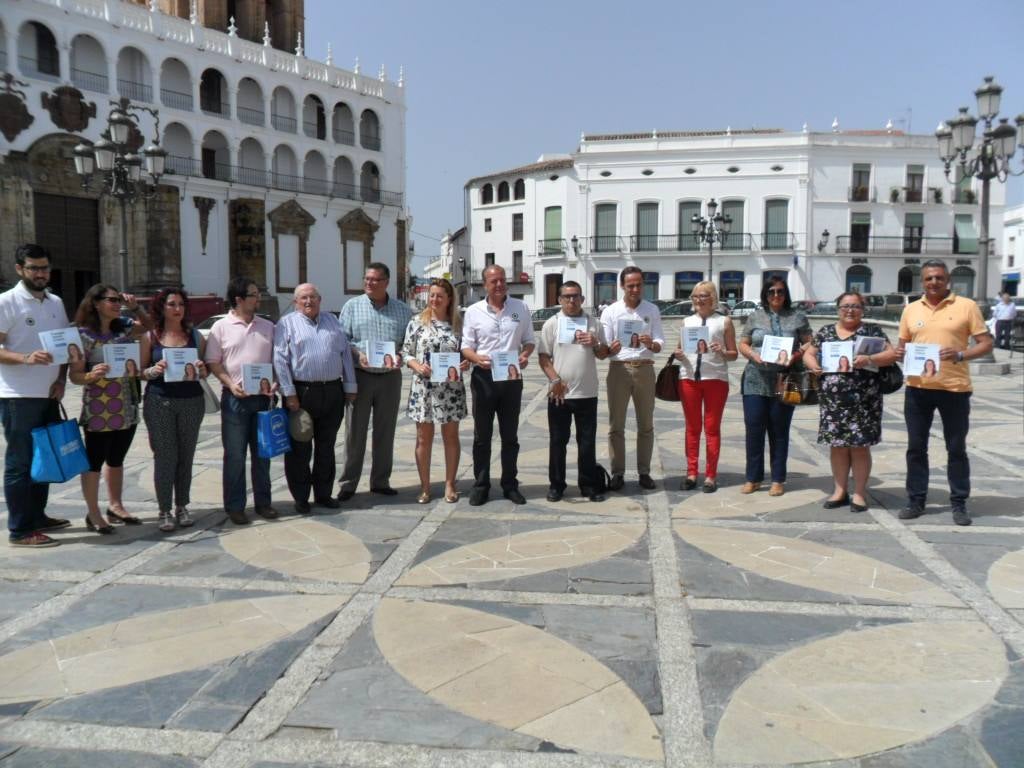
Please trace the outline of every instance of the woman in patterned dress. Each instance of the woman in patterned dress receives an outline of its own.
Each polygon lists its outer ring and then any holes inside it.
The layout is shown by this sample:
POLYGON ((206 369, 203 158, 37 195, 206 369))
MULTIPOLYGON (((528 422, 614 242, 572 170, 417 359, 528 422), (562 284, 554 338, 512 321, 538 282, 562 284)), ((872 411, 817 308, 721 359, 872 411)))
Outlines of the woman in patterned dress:
MULTIPOLYGON (((417 501, 424 504, 430 502, 430 465, 435 423, 440 423, 445 456, 445 500, 453 504, 459 497, 455 484, 455 478, 460 458, 459 422, 467 413, 465 386, 460 377, 453 381, 431 383, 431 354, 440 352, 457 353, 461 350, 461 318, 451 283, 444 279, 434 279, 430 284, 426 309, 410 321, 405 333, 403 357, 414 374, 406 414, 418 425, 415 453, 421 488, 417 501)), ((461 360, 460 371, 469 369, 469 360, 461 360)))
POLYGON ((109 367, 103 360, 103 345, 135 342, 147 329, 150 321, 132 295, 120 293, 115 286, 99 284, 89 289, 78 308, 74 320, 83 342, 83 358, 69 362, 69 377, 73 383, 84 386, 80 423, 85 431, 85 443, 90 469, 81 476, 82 491, 87 507, 86 527, 90 530, 105 534, 113 533, 112 523, 139 524, 141 520, 125 511, 122 501, 123 477, 123 462, 134 437, 139 419, 139 399, 137 379, 126 375, 108 378, 109 367), (98 501, 100 470, 107 464, 106 477, 108 504, 105 519, 100 511, 98 501), (126 321, 120 316, 122 303, 142 322, 126 321))
POLYGON ((896 354, 879 325, 863 322, 864 300, 860 293, 850 290, 836 299, 840 322, 821 328, 804 354, 804 362, 808 369, 820 374, 819 397, 820 413, 818 443, 830 446, 830 459, 835 489, 823 506, 829 510, 849 504, 853 512, 867 511, 866 488, 871 469, 870 446, 879 443, 881 435, 882 397, 876 368, 894 363, 896 354), (854 357, 851 372, 822 373, 818 355, 824 343, 856 340, 857 337, 874 337, 884 340, 883 350, 871 355, 859 354, 854 357), (848 491, 851 471, 853 476, 854 487, 852 495, 848 491))

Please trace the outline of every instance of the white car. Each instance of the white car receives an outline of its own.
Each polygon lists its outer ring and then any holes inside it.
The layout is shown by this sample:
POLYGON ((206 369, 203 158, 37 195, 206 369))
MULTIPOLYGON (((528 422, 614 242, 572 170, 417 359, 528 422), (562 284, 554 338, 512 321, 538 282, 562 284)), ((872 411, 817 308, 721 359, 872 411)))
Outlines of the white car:
POLYGON ((740 317, 745 318, 754 312, 759 306, 758 302, 750 300, 744 300, 736 303, 732 308, 730 314, 733 317, 740 317))
MULTIPOLYGON (((204 339, 208 339, 212 326, 219 320, 227 316, 224 314, 217 314, 207 318, 195 326, 196 329, 204 339)), ((260 317, 274 322, 273 318, 266 314, 258 313, 260 317)))

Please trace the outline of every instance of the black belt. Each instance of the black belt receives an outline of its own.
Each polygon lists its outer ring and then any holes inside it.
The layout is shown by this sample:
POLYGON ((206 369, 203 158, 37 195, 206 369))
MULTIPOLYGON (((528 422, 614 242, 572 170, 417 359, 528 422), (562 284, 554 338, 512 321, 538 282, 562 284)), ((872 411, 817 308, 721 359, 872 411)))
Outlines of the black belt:
POLYGON ((294 386, 313 387, 321 387, 339 385, 342 383, 342 379, 333 379, 335 380, 323 381, 293 381, 294 386))

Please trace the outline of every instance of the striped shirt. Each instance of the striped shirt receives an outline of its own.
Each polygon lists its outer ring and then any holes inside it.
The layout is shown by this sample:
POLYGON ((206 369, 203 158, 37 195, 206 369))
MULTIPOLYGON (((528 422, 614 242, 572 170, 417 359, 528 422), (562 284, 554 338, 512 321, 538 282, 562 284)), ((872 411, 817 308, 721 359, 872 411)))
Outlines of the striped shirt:
POLYGON ((404 343, 405 331, 412 316, 412 311, 407 304, 390 297, 380 306, 375 305, 366 294, 347 300, 340 313, 340 324, 350 343, 358 351, 367 355, 370 341, 393 341, 397 353, 404 343))
POLYGON ((357 388, 349 342, 338 319, 330 312, 320 311, 315 321, 311 320, 300 312, 292 312, 281 318, 275 327, 274 338, 274 367, 283 396, 292 396, 296 394, 294 381, 313 382, 324 382, 342 380, 346 393, 357 393, 357 388))

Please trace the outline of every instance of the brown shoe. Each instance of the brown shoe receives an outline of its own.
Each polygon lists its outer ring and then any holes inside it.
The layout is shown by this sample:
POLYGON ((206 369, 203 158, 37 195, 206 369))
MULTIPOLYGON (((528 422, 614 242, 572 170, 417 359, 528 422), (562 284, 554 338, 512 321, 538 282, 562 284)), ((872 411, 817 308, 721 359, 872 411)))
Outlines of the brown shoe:
POLYGON ((278 513, 271 505, 263 506, 257 505, 255 508, 255 513, 261 517, 270 520, 278 518, 278 513))
POLYGON ((251 522, 243 510, 227 510, 227 514, 230 520, 237 525, 247 525, 251 522))
POLYGON ((771 496, 780 496, 784 494, 784 487, 782 483, 773 482, 769 490, 768 495, 771 496))
POLYGON ((750 494, 760 489, 761 485, 761 482, 747 482, 740 488, 740 493, 745 494, 750 494))

